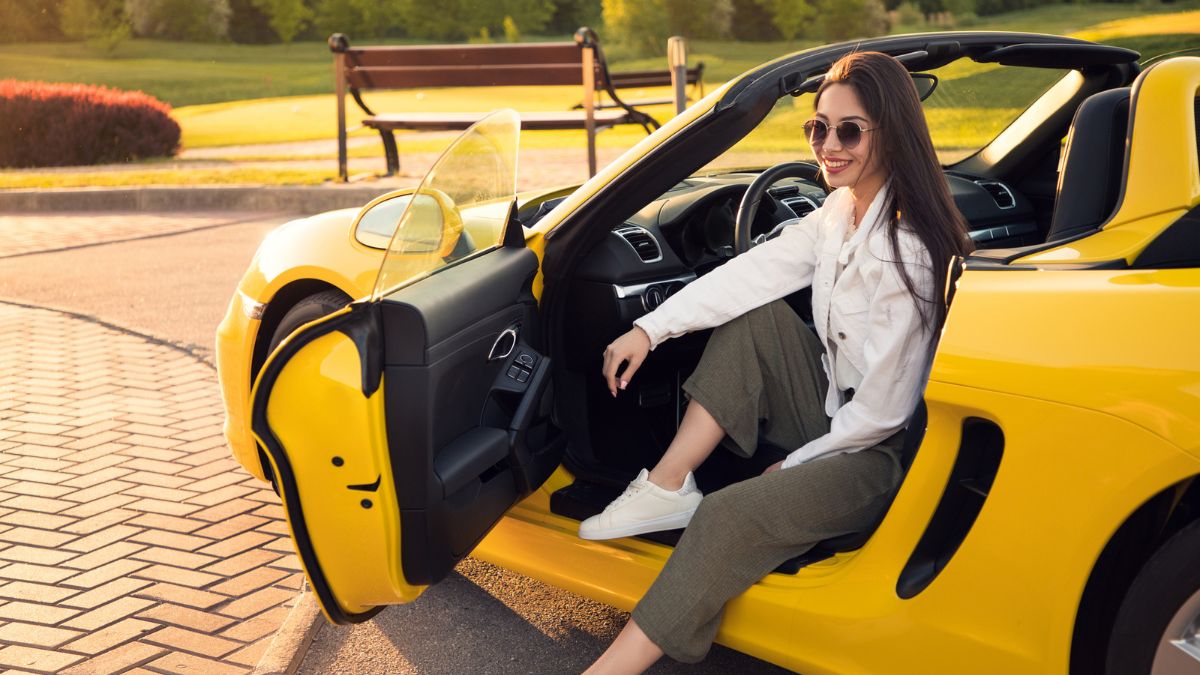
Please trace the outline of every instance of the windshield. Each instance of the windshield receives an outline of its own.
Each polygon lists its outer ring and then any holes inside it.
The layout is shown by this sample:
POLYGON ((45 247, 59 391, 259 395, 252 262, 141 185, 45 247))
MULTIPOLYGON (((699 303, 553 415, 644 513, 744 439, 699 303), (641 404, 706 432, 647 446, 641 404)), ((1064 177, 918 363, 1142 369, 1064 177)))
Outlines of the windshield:
MULTIPOLYGON (((1070 71, 1059 69, 1018 67, 976 63, 967 59, 962 59, 931 72, 941 80, 932 95, 922 103, 938 159, 944 165, 952 164, 973 154, 993 139, 1056 82, 1070 71)), ((706 166, 704 172, 724 169, 759 167, 800 159, 815 159, 800 127, 813 115, 815 94, 805 94, 798 97, 785 96, 778 100, 769 114, 758 126, 731 148, 706 166)))
POLYGON ((500 243, 515 199, 518 138, 521 120, 514 110, 500 110, 489 115, 465 131, 442 155, 411 195, 397 197, 403 208, 376 281, 373 298, 377 299, 398 287, 453 263, 492 248, 500 243))

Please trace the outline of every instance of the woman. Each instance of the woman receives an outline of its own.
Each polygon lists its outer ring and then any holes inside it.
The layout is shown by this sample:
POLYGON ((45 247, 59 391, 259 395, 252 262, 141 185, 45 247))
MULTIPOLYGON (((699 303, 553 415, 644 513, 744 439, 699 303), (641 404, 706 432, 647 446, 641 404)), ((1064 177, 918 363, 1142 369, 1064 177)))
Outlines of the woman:
POLYGON ((950 195, 934 151, 917 92, 904 66, 888 55, 862 51, 836 61, 815 95, 815 115, 804 127, 831 193, 821 208, 784 228, 778 237, 756 247, 685 287, 606 348, 603 369, 612 395, 625 388, 650 350, 666 339, 717 325, 693 376, 683 385, 690 401, 676 436, 655 468, 642 472, 619 499, 581 525, 581 537, 603 539, 687 526, 678 546, 616 640, 588 673, 640 673, 664 654, 685 662, 700 661, 710 648, 726 603, 782 563, 824 539, 860 530, 877 520, 900 481, 899 455, 904 426, 920 396, 936 332, 944 319, 942 295, 950 259, 971 250, 964 223, 950 195), (731 450, 749 456, 761 438, 793 451, 763 474, 702 497, 690 474, 725 439, 731 450), (780 298, 811 285, 815 336, 780 298))

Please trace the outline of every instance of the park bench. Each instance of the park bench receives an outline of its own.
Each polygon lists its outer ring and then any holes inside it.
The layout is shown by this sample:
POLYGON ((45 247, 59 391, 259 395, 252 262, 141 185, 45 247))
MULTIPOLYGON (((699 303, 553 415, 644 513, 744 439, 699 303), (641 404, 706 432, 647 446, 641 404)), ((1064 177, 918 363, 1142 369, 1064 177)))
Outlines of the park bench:
MULTIPOLYGON (((464 130, 488 113, 480 112, 376 112, 363 101, 363 91, 442 87, 582 85, 584 102, 575 110, 521 113, 522 130, 580 129, 586 130, 589 176, 596 173, 596 134, 600 130, 622 124, 639 124, 649 133, 660 125, 656 119, 622 100, 616 90, 625 86, 654 86, 671 83, 669 72, 610 73, 595 33, 586 27, 575 33, 575 42, 485 45, 386 46, 351 47, 348 38, 340 33, 331 35, 328 42, 334 57, 337 107, 339 180, 347 181, 347 151, 346 96, 347 92, 365 114, 362 125, 379 132, 384 146, 388 176, 399 172, 399 155, 394 130, 464 130), (609 101, 597 103, 597 91, 605 93, 609 101)), ((693 85, 700 81, 702 66, 688 72, 693 85)))

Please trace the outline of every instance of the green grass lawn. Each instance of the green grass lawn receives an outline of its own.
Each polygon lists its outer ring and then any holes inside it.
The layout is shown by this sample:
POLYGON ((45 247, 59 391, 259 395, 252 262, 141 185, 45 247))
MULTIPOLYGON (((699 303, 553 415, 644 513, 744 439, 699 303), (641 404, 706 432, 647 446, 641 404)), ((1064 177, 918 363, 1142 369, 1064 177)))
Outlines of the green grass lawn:
MULTIPOLYGON (((84 81, 146 91, 173 104, 182 129, 185 149, 333 139, 336 129, 330 55, 324 43, 261 46, 132 40, 119 46, 112 58, 102 58, 81 43, 0 45, 0 78, 84 81)), ((962 28, 974 30, 1011 30, 1070 35, 1156 54, 1200 45, 1200 0, 1164 4, 1061 4, 991 17, 962 28)), ((984 144, 1061 74, 1050 70, 1006 68, 960 61, 937 71, 944 83, 925 105, 930 126, 945 157, 984 144)), ((368 103, 380 111, 481 111, 510 106, 520 111, 566 110, 579 101, 578 86, 469 88, 366 93, 368 103)), ((274 181, 264 169, 165 170, 146 168, 106 178, 96 174, 19 173, 0 176, 0 187, 137 184, 141 182, 319 182, 318 171, 282 168, 274 181)), ((705 61, 707 90, 763 62, 815 45, 812 41, 743 43, 695 40, 690 45, 690 62, 705 61)), ((737 146, 738 151, 808 153, 796 129, 812 104, 802 99, 781 105, 757 131, 737 146)), ((583 149, 583 131, 551 131, 523 134, 522 147, 536 149, 583 149)), ((446 134, 399 133, 401 152, 440 152, 452 137, 446 134)), ((602 148, 628 148, 646 135, 640 127, 626 126, 603 131, 597 139, 602 148)), ((630 59, 612 52, 614 70, 664 68, 664 59, 630 59)), ((380 157, 381 151, 376 133, 361 128, 353 134, 373 139, 370 144, 350 149, 352 157, 380 157)), ((285 160, 333 157, 325 152, 282 155, 266 151, 238 160, 285 160)), ((669 105, 645 109, 663 122, 673 114, 669 105)), ((624 92, 629 99, 665 96, 661 90, 624 92)), ((350 99, 346 101, 352 127, 362 114, 350 99)))

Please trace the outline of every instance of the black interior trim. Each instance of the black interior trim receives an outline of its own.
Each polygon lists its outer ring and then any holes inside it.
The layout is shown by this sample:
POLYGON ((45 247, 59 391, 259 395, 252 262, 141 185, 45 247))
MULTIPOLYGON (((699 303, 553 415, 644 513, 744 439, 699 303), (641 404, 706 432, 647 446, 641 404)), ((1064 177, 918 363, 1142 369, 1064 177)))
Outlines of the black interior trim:
POLYGON ((1137 269, 1156 269, 1200 267, 1200 204, 1192 209, 1162 232, 1139 254, 1130 267, 1137 269))
POLYGON ((955 462, 945 489, 930 521, 897 581, 896 591, 899 598, 908 599, 914 597, 926 588, 948 564, 968 534, 985 502, 998 471, 1003 453, 1004 437, 1002 430, 993 422, 979 418, 967 418, 963 423, 962 438, 955 462))
POLYGON ((979 63, 995 63, 1007 66, 1032 67, 1060 69, 1076 69, 1093 66, 1108 66, 1135 62, 1141 57, 1138 52, 1126 48, 1097 44, 1060 43, 1048 44, 1017 44, 999 48, 975 58, 979 63))

